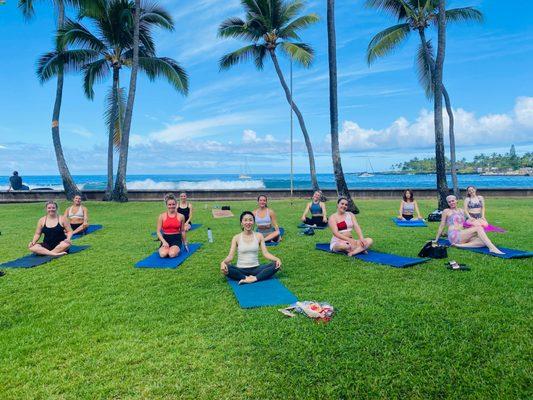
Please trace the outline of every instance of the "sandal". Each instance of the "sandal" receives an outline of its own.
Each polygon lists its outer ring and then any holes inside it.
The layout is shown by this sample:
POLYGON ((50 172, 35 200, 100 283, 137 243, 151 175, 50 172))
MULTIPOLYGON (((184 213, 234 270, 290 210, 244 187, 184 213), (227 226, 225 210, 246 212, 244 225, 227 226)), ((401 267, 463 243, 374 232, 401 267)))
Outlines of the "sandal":
POLYGON ((446 264, 446 265, 448 269, 452 270, 456 270, 469 271, 470 269, 469 267, 464 264, 460 264, 458 263, 454 260, 450 261, 446 264))

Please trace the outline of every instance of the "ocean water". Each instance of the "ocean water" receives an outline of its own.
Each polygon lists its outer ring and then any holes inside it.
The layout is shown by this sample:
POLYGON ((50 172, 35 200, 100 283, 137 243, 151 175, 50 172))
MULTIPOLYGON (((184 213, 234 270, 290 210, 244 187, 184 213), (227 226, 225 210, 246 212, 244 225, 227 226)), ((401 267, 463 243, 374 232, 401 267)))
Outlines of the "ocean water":
MULTIPOLYGON (((207 174, 205 175, 129 175, 127 179, 128 189, 190 190, 215 189, 229 189, 236 190, 259 189, 290 189, 290 174, 273 174, 251 175, 251 179, 239 179, 238 175, 224 174, 207 174)), ((436 188, 436 179, 434 174, 411 175, 379 174, 369 177, 361 177, 356 174, 346 174, 346 178, 349 188, 354 189, 385 188, 436 188)), ((473 185, 479 188, 533 188, 533 176, 499 176, 459 175, 458 178, 460 187, 464 188, 469 185, 473 185)), ((28 185, 30 189, 47 187, 57 190, 63 189, 60 176, 22 176, 24 184, 28 185)), ((78 175, 73 177, 78 186, 83 190, 105 189, 106 175, 78 175)), ((307 189, 311 187, 309 174, 295 174, 294 179, 294 189, 307 189)), ((319 186, 324 189, 335 189, 334 174, 318 174, 319 186)), ((0 190, 8 190, 8 176, 0 176, 0 190)), ((448 184, 451 185, 451 178, 448 176, 448 184)))

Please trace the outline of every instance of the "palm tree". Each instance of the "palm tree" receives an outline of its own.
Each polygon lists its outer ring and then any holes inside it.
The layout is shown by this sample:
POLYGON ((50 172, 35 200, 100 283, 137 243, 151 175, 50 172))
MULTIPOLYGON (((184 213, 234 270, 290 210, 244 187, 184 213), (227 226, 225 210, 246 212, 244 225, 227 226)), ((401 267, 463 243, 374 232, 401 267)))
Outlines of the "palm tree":
POLYGON ((355 213, 360 213, 352 199, 348 188, 345 179, 342 166, 339 146, 338 131, 338 118, 337 95, 337 73, 336 50, 336 36, 335 27, 334 0, 327 0, 327 20, 328 42, 329 71, 330 89, 330 113, 331 135, 332 159, 337 189, 339 196, 346 197, 348 201, 350 210, 355 213))
MULTIPOLYGON (((66 197, 70 200, 76 195, 84 196, 77 187, 73 179, 66 162, 61 142, 59 125, 59 121, 61 109, 64 80, 64 74, 63 67, 58 65, 57 72, 56 94, 53 111, 51 129, 54 149, 59 172, 61 177, 66 197)), ((84 0, 54 0, 53 3, 56 9, 57 19, 56 26, 58 30, 63 26, 65 18, 65 4, 80 5, 84 0)), ((26 19, 31 19, 34 14, 34 0, 19 0, 18 6, 21 10, 23 15, 26 19)), ((57 46, 55 51, 56 55, 56 62, 62 63, 62 53, 66 48, 57 46)), ((43 84, 44 80, 40 79, 43 84)))
MULTIPOLYGON (((374 36, 368 47, 367 60, 370 65, 376 58, 386 55, 398 46, 408 36, 411 31, 417 31, 421 42, 417 57, 417 62, 420 82, 424 86, 428 99, 434 95, 434 85, 433 81, 435 65, 431 43, 425 38, 425 29, 437 22, 438 14, 438 0, 367 0, 367 6, 385 10, 391 12, 401 23, 386 29, 374 36)), ((457 176, 454 129, 454 118, 450 98, 446 88, 442 85, 442 89, 449 121, 450 152, 452 181, 455 195, 459 196, 457 176)), ((447 21, 457 22, 470 21, 481 22, 483 18, 482 13, 474 7, 466 7, 462 8, 450 9, 445 11, 447 21)))
MULTIPOLYGON (((98 3, 100 6, 82 10, 81 17, 89 19, 95 27, 96 35, 79 22, 67 19, 58 36, 58 43, 65 45, 78 45, 83 49, 67 50, 63 54, 73 67, 83 69, 84 76, 83 89, 89 99, 94 99, 94 84, 105 79, 112 71, 112 84, 107 99, 107 105, 104 113, 108 128, 108 140, 107 185, 105 199, 110 201, 113 189, 113 154, 115 147, 120 147, 125 117, 125 95, 120 86, 120 70, 124 67, 131 67, 133 63, 134 3, 128 0, 112 0, 98 3), (83 58, 77 57, 80 50, 84 51, 83 58)), ((139 68, 145 72, 151 81, 162 75, 181 93, 186 94, 188 90, 188 79, 185 71, 175 60, 165 57, 157 57, 151 31, 154 26, 173 31, 173 21, 168 13, 156 5, 152 4, 142 8, 139 17, 139 68)), ((53 59, 53 54, 49 53, 42 57, 42 76, 46 78, 53 75, 57 69, 53 59)))
MULTIPOLYGON (((140 19, 141 11, 141 7, 140 0, 135 0, 134 17, 133 51, 132 66, 129 91, 124 121, 124 128, 121 140, 119 162, 115 187, 112 196, 112 200, 123 202, 128 201, 127 194, 126 178, 129 144, 129 140, 134 102, 136 90, 136 86, 139 64, 140 36, 140 29, 141 23, 140 19)), ((183 88, 187 91, 187 85, 183 88)))
POLYGON ((252 58, 257 69, 263 70, 265 57, 270 56, 281 84, 285 93, 287 101, 296 115, 303 134, 308 153, 311 182, 314 191, 319 189, 316 173, 313 149, 303 117, 293 98, 279 65, 276 52, 278 48, 293 61, 305 67, 309 67, 313 58, 313 50, 309 45, 302 43, 297 31, 305 28, 318 21, 318 17, 315 13, 297 17, 304 6, 300 0, 240 0, 246 14, 245 20, 237 17, 229 18, 222 22, 219 28, 219 36, 226 38, 235 38, 247 40, 250 44, 226 55, 221 58, 219 64, 221 70, 228 69, 238 63, 252 58))

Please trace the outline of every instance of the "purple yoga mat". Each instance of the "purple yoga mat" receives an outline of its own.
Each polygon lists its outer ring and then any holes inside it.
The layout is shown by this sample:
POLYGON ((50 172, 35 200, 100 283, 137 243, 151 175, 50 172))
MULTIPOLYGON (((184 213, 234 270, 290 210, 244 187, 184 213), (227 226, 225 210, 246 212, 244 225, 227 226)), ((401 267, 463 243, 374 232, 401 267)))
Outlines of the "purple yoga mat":
MULTIPOLYGON (((491 225, 489 224, 488 226, 484 227, 484 229, 486 232, 490 232, 505 233, 506 231, 506 230, 497 226, 491 225)), ((466 220, 463 225, 466 228, 468 228, 472 226, 473 225, 468 224, 468 223, 466 220)))

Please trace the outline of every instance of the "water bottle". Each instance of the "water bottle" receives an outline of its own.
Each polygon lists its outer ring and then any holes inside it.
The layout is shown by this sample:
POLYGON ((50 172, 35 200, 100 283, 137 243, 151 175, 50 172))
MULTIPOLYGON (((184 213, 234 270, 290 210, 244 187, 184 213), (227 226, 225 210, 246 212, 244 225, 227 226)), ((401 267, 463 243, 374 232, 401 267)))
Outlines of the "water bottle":
POLYGON ((213 237, 212 232, 210 228, 208 228, 207 231, 208 241, 209 243, 213 243, 213 237))

